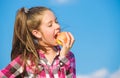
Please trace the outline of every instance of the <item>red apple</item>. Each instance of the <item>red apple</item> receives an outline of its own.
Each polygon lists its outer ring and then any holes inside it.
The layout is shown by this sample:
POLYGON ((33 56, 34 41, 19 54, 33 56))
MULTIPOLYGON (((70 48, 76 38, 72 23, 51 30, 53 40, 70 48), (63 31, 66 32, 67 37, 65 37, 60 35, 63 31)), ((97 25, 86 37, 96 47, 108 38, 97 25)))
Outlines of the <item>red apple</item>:
POLYGON ((65 33, 67 32, 62 32, 58 34, 56 40, 56 41, 58 44, 59 46, 60 44, 62 47, 63 44, 61 40, 60 42, 61 38, 64 42, 65 44, 67 42, 67 38, 65 33))

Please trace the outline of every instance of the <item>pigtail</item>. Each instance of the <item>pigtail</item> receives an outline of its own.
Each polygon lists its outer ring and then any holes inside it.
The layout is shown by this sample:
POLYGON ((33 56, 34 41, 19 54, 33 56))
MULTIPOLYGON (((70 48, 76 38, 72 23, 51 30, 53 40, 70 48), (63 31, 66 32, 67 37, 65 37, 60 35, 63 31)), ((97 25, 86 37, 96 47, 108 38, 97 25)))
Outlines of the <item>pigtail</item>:
POLYGON ((16 20, 14 26, 14 30, 13 41, 12 45, 11 60, 12 60, 18 56, 21 55, 21 56, 23 60, 23 62, 28 63, 26 62, 30 55, 33 55, 31 59, 31 60, 35 62, 36 65, 38 65, 38 60, 39 58, 37 53, 36 50, 35 46, 34 41, 30 32, 27 25, 27 19, 28 9, 27 12, 25 8, 21 8, 18 12, 16 16, 16 20))
POLYGON ((38 49, 42 48, 37 44, 36 44, 35 40, 36 40, 38 39, 34 36, 33 36, 31 32, 35 29, 35 30, 39 30, 39 27, 41 23, 42 16, 41 16, 43 12, 50 9, 43 7, 34 7, 30 9, 22 8, 19 10, 18 10, 15 21, 14 27, 14 31, 12 44, 11 59, 12 60, 16 58, 16 57, 20 55, 22 59, 23 63, 23 64, 27 64, 27 60, 30 60, 34 64, 36 68, 32 70, 36 71, 34 72, 39 72, 41 68, 38 67, 38 65, 40 58, 38 55, 37 49, 40 48, 38 49), (38 17, 39 14, 39 19, 37 19, 38 17))
POLYGON ((25 38, 26 30, 25 32, 26 28, 26 22, 27 18, 25 13, 24 12, 24 8, 23 8, 19 10, 16 16, 16 20, 14 26, 14 32, 13 36, 12 49, 11 58, 12 60, 18 56, 19 55, 23 53, 21 53, 25 48, 25 40, 24 42, 25 38))

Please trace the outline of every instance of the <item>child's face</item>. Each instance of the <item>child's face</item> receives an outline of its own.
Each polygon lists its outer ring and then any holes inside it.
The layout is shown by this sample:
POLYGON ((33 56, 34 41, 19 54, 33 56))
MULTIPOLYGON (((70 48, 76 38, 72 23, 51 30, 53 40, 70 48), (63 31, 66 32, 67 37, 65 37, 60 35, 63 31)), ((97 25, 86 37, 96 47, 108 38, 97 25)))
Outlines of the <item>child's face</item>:
POLYGON ((43 17, 40 27, 40 30, 42 39, 41 40, 44 45, 42 46, 47 46, 45 45, 49 46, 53 46, 57 45, 56 40, 56 34, 60 32, 60 25, 58 23, 57 19, 54 15, 53 12, 49 11, 45 11, 43 17))

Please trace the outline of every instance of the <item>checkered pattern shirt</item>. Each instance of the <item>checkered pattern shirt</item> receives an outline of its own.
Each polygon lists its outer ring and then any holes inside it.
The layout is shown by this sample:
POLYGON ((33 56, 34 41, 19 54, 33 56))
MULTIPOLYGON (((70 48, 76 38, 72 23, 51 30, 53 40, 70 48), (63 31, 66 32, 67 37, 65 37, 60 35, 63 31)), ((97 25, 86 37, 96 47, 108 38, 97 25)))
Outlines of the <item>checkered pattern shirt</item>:
POLYGON ((75 58, 72 52, 69 52, 66 57, 62 58, 59 57, 59 52, 57 52, 57 54, 55 58, 54 59, 52 64, 50 64, 43 54, 40 52, 39 51, 39 56, 41 57, 39 64, 39 66, 41 70, 35 77, 34 75, 34 71, 31 69, 34 68, 33 62, 32 64, 30 60, 27 60, 28 65, 27 63, 25 70, 26 68, 26 71, 23 77, 23 74, 22 76, 24 66, 20 57, 21 56, 19 56, 12 61, 11 62, 8 66, 1 70, 0 71, 0 78, 18 78, 20 77, 16 77, 19 75, 20 76, 21 74, 21 77, 19 78, 76 78, 75 63, 75 58))

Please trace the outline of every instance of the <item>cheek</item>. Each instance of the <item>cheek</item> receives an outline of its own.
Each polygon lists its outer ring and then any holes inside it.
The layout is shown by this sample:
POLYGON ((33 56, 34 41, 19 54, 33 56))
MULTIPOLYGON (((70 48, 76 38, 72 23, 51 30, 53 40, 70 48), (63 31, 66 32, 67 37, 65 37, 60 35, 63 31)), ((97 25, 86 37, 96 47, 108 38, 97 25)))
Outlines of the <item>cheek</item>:
POLYGON ((49 32, 47 32, 45 33, 45 37, 47 40, 51 40, 53 37, 53 33, 49 32))
POLYGON ((52 29, 45 28, 43 32, 42 31, 43 35, 43 39, 46 41, 50 41, 48 42, 53 41, 54 37, 54 30, 52 29))

